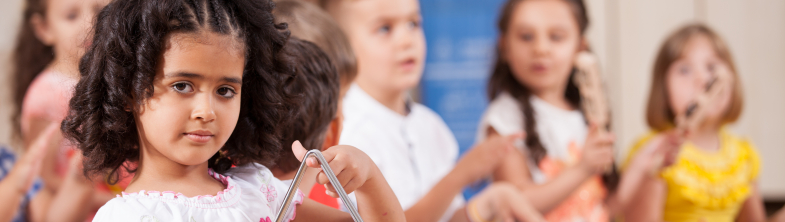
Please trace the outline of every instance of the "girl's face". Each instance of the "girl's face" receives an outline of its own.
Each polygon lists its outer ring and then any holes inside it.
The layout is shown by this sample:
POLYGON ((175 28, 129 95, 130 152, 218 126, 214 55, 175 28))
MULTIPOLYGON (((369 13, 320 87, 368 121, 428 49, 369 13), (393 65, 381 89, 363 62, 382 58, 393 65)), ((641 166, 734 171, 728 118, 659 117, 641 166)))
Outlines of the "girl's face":
POLYGON ((155 160, 166 160, 182 165, 189 166, 203 164, 223 146, 233 132, 239 117, 241 102, 242 79, 245 59, 241 46, 230 36, 204 32, 204 34, 173 34, 167 38, 167 45, 156 71, 154 82, 154 93, 139 110, 135 115, 143 157, 155 160))
POLYGON ((365 1, 343 1, 339 4, 345 4, 344 11, 352 12, 337 16, 338 21, 347 33, 358 60, 358 75, 356 81, 361 85, 389 91, 403 91, 413 88, 418 84, 423 72, 425 53, 425 40, 424 33, 421 27, 421 16, 418 1, 414 0, 367 0, 365 1))
POLYGON ((37 15, 33 18, 32 22, 35 30, 38 37, 45 45, 52 46, 57 59, 76 65, 86 49, 91 43, 92 38, 90 36, 96 16, 101 9, 109 3, 109 0, 49 0, 44 4, 47 4, 45 16, 37 15))
MULTIPOLYGON (((677 116, 683 115, 691 102, 701 93, 705 92, 707 83, 711 80, 713 71, 722 67, 728 67, 724 61, 717 55, 710 39, 703 35, 695 35, 689 39, 684 48, 681 57, 671 64, 666 75, 666 85, 669 103, 673 113, 677 116)), ((717 103, 713 103, 713 107, 704 107, 706 114, 706 121, 717 123, 720 121, 730 104, 732 90, 723 90, 717 103)), ((726 83, 726 88, 732 88, 732 83, 726 83)))
POLYGON ((535 93, 545 91, 564 88, 568 82, 574 59, 581 47, 582 39, 579 26, 569 4, 565 1, 549 0, 527 0, 518 3, 511 18, 507 32, 502 35, 500 45, 504 58, 512 70, 516 79, 535 93))

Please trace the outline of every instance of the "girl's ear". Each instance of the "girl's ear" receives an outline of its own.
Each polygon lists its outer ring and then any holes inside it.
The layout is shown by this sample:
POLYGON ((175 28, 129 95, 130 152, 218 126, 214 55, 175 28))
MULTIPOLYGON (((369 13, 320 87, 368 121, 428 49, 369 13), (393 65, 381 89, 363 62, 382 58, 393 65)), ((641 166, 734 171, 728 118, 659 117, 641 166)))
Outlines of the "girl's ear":
POLYGON ((36 13, 32 15, 29 26, 30 24, 34 31, 34 33, 38 40, 48 46, 52 46, 54 43, 54 37, 49 26, 48 25, 44 17, 40 13, 36 13))
POLYGON ((337 116, 337 117, 333 119, 328 127, 322 149, 320 150, 324 151, 329 148, 339 144, 339 140, 341 135, 342 125, 342 116, 337 116))

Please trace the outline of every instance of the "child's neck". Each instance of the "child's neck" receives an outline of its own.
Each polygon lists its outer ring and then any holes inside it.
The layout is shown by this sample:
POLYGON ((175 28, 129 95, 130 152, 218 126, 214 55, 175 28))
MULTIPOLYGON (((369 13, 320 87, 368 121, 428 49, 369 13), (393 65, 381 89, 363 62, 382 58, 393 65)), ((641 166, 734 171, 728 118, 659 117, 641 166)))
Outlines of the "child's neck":
POLYGON ((687 138, 690 142, 700 149, 709 152, 714 152, 720 150, 720 133, 721 127, 714 124, 699 127, 695 132, 691 132, 687 138))
POLYGON ((408 110, 406 104, 407 94, 405 90, 397 91, 390 91, 384 88, 378 87, 369 86, 365 86, 358 82, 358 86, 364 91, 377 101, 386 107, 395 112, 401 115, 408 115, 408 110))
POLYGON ((554 87, 551 89, 547 89, 535 91, 531 92, 540 99, 558 108, 565 110, 575 110, 576 108, 565 98, 565 94, 566 86, 564 87, 554 87))
POLYGON ((47 67, 47 69, 63 74, 66 77, 74 79, 80 79, 80 74, 78 68, 78 61, 70 61, 69 59, 65 59, 60 57, 56 57, 47 67))
MULTIPOLYGON (((311 190, 316 182, 316 177, 319 171, 317 169, 309 168, 308 167, 304 170, 304 174, 300 183, 299 188, 302 193, 306 196, 309 196, 311 190)), ((296 175, 296 170, 289 172, 284 172, 277 168, 272 168, 271 171, 274 177, 278 178, 280 180, 293 180, 296 175)))
POLYGON ((180 193, 188 197, 203 195, 215 195, 226 188, 225 185, 218 181, 208 174, 208 162, 197 165, 182 165, 171 160, 152 149, 146 149, 142 148, 140 154, 140 158, 137 171, 136 171, 133 179, 125 191, 128 193, 134 193, 142 190, 149 191, 172 191, 180 193))

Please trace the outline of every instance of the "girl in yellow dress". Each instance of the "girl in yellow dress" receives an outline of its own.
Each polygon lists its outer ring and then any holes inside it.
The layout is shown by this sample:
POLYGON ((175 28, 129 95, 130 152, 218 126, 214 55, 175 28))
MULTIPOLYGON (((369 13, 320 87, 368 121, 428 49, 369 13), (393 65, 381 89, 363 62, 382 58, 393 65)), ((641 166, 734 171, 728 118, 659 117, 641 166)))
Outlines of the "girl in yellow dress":
POLYGON ((741 114, 743 99, 741 85, 727 45, 712 29, 700 24, 684 26, 669 36, 661 47, 655 61, 652 85, 647 107, 647 122, 652 131, 633 146, 624 165, 627 171, 645 169, 639 165, 645 162, 653 170, 643 174, 644 181, 635 194, 634 201, 625 212, 625 221, 712 221, 765 221, 765 216, 757 184, 760 162, 756 149, 749 140, 735 135, 725 129, 725 125, 735 122, 741 114), (709 106, 701 107, 704 118, 684 133, 677 133, 675 118, 686 115, 697 95, 705 91, 713 75, 720 69, 729 71, 730 75, 724 89, 709 106), (676 150, 668 155, 652 155, 659 150, 676 150), (664 161, 657 161, 657 156, 664 156, 664 161))

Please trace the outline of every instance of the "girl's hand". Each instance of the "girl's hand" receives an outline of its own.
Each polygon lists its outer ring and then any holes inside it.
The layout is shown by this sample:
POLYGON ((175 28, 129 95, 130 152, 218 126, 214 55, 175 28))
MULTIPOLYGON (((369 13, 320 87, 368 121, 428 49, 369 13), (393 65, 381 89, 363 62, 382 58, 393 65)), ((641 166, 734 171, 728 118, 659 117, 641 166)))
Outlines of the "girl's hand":
POLYGON ((521 191, 513 185, 502 182, 495 182, 487 187, 480 193, 473 197, 466 205, 467 215, 471 219, 468 221, 540 221, 544 222, 546 221, 543 217, 531 204, 521 191))
MULTIPOLYGON (((322 153, 325 159, 328 163, 347 194, 352 193, 374 177, 381 174, 372 160, 362 151, 354 147, 346 145, 338 145, 329 148, 322 153)), ((317 183, 325 185, 326 190, 328 195, 335 198, 339 198, 338 194, 326 175, 322 170, 320 165, 316 159, 312 157, 306 160, 306 166, 321 169, 317 176, 317 183)), ((299 141, 295 141, 291 147, 296 157, 301 161, 307 151, 299 141)))
POLYGON ((525 138, 525 133, 521 132, 505 136, 491 136, 481 143, 472 148, 466 153, 460 159, 456 165, 454 171, 466 173, 468 181, 465 183, 471 183, 489 175, 494 171, 504 158, 503 157, 515 149, 514 144, 516 140, 525 138))
POLYGON ((653 138, 646 146, 642 148, 632 161, 630 167, 639 167, 648 172, 654 174, 662 169, 671 165, 676 161, 680 148, 684 141, 677 130, 662 133, 653 138))
POLYGON ((16 181, 15 184, 15 189, 19 194, 23 195, 27 193, 36 177, 38 177, 41 171, 43 160, 46 155, 47 149, 53 141, 58 142, 62 139, 62 136, 59 129, 59 124, 55 123, 51 123, 38 138, 38 139, 33 142, 31 146, 27 148, 27 152, 13 167, 6 180, 16 181))
POLYGON ((596 174, 605 172, 610 167, 612 167, 614 154, 613 153, 612 146, 615 139, 614 135, 610 133, 604 133, 598 128, 596 124, 590 124, 589 132, 586 139, 579 164, 580 167, 591 174, 596 174))

